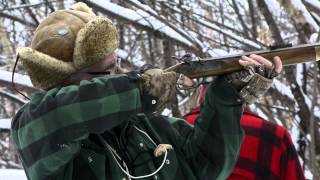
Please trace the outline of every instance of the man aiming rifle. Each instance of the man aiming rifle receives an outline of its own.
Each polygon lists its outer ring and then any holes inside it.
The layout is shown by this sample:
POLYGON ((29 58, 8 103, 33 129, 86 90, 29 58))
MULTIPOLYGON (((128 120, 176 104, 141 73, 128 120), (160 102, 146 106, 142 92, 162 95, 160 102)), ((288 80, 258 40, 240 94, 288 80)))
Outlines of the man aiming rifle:
POLYGON ((281 72, 282 64, 279 57, 275 57, 273 62, 257 55, 240 57, 239 64, 245 68, 235 73, 218 77, 209 87, 197 122, 193 128, 181 119, 161 116, 153 111, 157 108, 162 108, 175 93, 176 84, 191 86, 193 82, 182 74, 154 69, 149 69, 141 73, 134 72, 122 73, 122 69, 117 64, 115 50, 118 46, 118 33, 109 18, 97 16, 84 3, 77 3, 67 10, 59 10, 51 14, 41 22, 34 34, 30 48, 19 48, 18 54, 34 85, 42 90, 34 95, 15 115, 12 125, 12 135, 28 178, 32 180, 49 179, 96 179, 103 180, 142 179, 189 180, 224 179, 229 176, 236 161, 243 136, 239 121, 242 113, 243 102, 252 102, 269 88, 274 77, 281 72))

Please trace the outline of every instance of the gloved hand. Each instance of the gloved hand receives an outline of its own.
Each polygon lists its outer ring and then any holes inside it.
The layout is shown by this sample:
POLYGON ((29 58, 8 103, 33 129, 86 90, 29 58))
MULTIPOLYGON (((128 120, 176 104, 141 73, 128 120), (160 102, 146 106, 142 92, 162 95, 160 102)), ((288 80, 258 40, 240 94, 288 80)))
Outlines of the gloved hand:
POLYGON ((156 107, 159 111, 163 110, 168 102, 173 99, 176 94, 176 85, 192 86, 193 83, 191 79, 188 78, 182 74, 178 74, 174 72, 166 72, 160 69, 150 69, 145 71, 142 75, 143 79, 140 89, 142 90, 142 94, 147 94, 156 97, 159 101, 155 102, 157 100, 152 100, 151 104, 157 104, 156 107))
POLYGON ((261 56, 252 54, 248 57, 243 55, 239 61, 240 65, 244 66, 244 69, 238 72, 232 73, 225 76, 226 80, 232 84, 239 92, 239 94, 243 101, 249 103, 249 104, 254 102, 266 92, 270 87, 272 83, 273 78, 279 75, 282 69, 282 63, 280 58, 276 56, 273 60, 273 63, 266 59, 261 56))

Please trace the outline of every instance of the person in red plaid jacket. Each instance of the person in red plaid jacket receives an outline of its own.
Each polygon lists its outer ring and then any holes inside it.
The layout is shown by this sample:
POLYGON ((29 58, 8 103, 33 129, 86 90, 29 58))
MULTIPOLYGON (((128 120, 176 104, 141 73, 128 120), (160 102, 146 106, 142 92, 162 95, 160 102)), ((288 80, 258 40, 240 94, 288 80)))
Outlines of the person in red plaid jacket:
MULTIPOLYGON (((240 154, 233 172, 227 180, 257 180, 261 179, 268 180, 303 180, 305 179, 301 165, 298 159, 297 153, 290 136, 289 132, 283 127, 269 121, 264 120, 258 116, 245 110, 242 116, 240 123, 245 132, 245 137, 241 145, 240 154)), ((196 108, 186 115, 183 118, 193 125, 200 111, 200 105, 203 100, 206 88, 205 85, 201 85, 199 89, 199 94, 196 103, 196 108)))

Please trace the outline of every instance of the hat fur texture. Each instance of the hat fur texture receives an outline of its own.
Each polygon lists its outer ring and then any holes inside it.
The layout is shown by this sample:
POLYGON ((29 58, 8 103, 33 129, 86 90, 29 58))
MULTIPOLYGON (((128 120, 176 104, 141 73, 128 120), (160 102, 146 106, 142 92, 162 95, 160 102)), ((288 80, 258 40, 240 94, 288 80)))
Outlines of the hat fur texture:
POLYGON ((41 89, 48 89, 60 83, 66 79, 72 74, 80 70, 96 63, 113 52, 118 46, 118 36, 117 31, 111 20, 105 17, 95 15, 87 5, 83 3, 77 3, 71 7, 71 10, 59 10, 52 13, 40 23, 34 34, 31 48, 19 48, 17 52, 21 60, 29 75, 34 86, 41 89))
POLYGON ((85 12, 92 15, 95 15, 91 8, 89 8, 86 4, 82 2, 78 2, 78 3, 72 5, 70 9, 74 10, 79 11, 85 12))
POLYGON ((19 56, 25 69, 26 69, 34 86, 41 89, 46 89, 51 87, 64 80, 73 73, 77 71, 72 64, 67 62, 62 61, 55 58, 42 53, 31 48, 23 47, 25 48, 18 48, 19 56))
POLYGON ((91 65, 97 62, 103 58, 107 55, 111 54, 118 46, 118 35, 116 29, 110 20, 106 18, 98 16, 86 24, 84 28, 79 31, 75 42, 75 46, 73 56, 74 64, 77 69, 82 69, 91 65))

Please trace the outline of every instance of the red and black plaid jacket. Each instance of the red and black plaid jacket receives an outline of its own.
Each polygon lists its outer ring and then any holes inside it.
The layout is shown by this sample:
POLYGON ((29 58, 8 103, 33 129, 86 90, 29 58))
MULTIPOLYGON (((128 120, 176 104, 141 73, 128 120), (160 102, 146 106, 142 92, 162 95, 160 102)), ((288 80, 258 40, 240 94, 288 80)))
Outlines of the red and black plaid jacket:
MULTIPOLYGON (((305 178, 294 146, 290 135, 286 129, 274 123, 267 121, 256 115, 245 111, 241 120, 241 125, 245 132, 245 137, 241 146, 239 158, 235 167, 231 175, 228 180, 267 180, 304 180, 305 178)), ((185 119, 192 124, 193 124, 199 113, 199 108, 197 108, 185 116, 185 119)))

